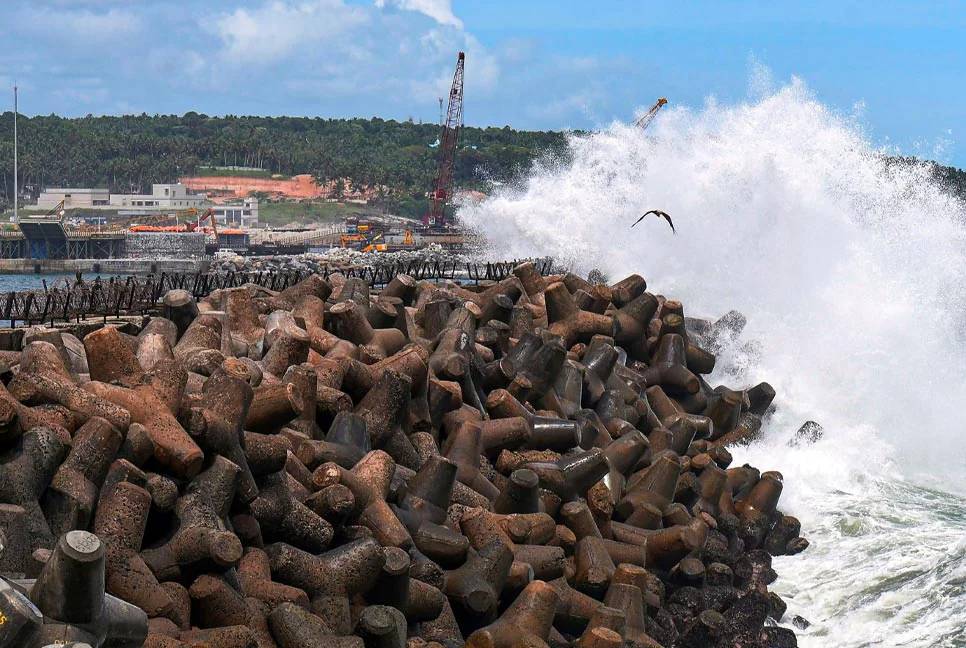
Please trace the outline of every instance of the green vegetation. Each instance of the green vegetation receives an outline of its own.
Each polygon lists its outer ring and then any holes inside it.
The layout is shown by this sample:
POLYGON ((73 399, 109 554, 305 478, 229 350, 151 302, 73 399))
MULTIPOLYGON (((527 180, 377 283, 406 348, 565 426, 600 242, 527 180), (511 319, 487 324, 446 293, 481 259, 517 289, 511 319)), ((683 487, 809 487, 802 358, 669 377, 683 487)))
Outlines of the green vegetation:
POLYGON ((354 203, 314 202, 270 202, 261 204, 259 210, 259 222, 270 226, 303 225, 323 225, 329 223, 341 222, 346 216, 365 216, 376 212, 372 208, 354 203))
MULTIPOLYGON (((235 166, 263 168, 265 175, 311 173, 321 182, 347 177, 354 186, 384 187, 380 200, 385 207, 414 210, 413 202, 422 200, 435 179, 438 149, 433 147, 440 133, 437 125, 378 119, 273 118, 228 116, 216 117, 190 112, 182 116, 175 115, 63 118, 54 115, 19 119, 21 185, 45 186, 106 187, 113 191, 147 190, 152 182, 167 182, 216 166, 235 166)), ((466 128, 462 130, 455 168, 455 183, 462 188, 484 188, 488 180, 508 182, 526 170, 539 154, 564 152, 566 139, 562 133, 517 131, 508 128, 466 128)), ((12 195, 12 112, 0 114, 0 197, 12 195)))
POLYGON ((236 169, 221 167, 215 167, 199 166, 194 173, 199 176, 220 177, 241 177, 271 179, 288 179, 289 176, 282 174, 272 174, 269 170, 255 169, 236 169))

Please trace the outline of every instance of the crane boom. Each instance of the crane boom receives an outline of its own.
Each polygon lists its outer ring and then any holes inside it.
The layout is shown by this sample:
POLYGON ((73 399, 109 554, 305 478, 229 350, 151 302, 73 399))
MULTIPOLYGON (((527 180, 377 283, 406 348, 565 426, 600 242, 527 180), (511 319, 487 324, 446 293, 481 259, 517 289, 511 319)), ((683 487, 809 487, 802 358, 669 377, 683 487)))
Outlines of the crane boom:
POLYGON ((661 96, 657 101, 649 110, 646 114, 639 118, 635 123, 635 125, 643 130, 649 125, 661 108, 668 103, 667 99, 661 96))
POLYGON ((454 164, 459 132, 462 122, 464 65, 465 53, 459 52, 456 69, 450 92, 447 112, 440 136, 438 169, 433 192, 430 198, 430 209, 423 219, 423 225, 441 226, 445 224, 445 206, 452 189, 454 164))

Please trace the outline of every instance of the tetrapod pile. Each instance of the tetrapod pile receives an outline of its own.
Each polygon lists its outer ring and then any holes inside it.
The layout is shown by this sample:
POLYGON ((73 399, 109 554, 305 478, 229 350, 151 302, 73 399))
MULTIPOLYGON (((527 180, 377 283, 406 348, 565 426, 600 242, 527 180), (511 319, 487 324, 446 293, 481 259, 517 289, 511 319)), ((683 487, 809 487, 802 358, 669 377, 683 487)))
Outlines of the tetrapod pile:
POLYGON ((61 329, 28 329, 22 351, 0 352, 0 627, 0 648, 63 645, 100 647, 335 648, 717 646, 794 647, 795 634, 779 625, 785 604, 766 588, 776 578, 770 557, 804 550, 799 521, 778 511, 782 475, 732 464, 727 445, 757 436, 775 393, 766 382, 743 390, 706 384, 716 362, 709 343, 733 318, 712 322, 685 317, 682 303, 650 293, 637 274, 608 287, 571 274, 543 277, 527 262, 505 281, 469 286, 418 282, 403 274, 375 294, 362 279, 314 275, 278 293, 253 285, 214 291, 199 301, 180 289, 165 294, 159 313, 135 329, 107 325, 79 339, 61 329))

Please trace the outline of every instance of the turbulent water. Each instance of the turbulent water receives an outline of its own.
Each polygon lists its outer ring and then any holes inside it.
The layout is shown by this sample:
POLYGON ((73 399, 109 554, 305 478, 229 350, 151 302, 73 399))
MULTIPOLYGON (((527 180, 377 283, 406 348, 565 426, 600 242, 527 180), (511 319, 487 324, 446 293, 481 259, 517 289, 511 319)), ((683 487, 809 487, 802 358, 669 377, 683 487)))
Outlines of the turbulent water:
POLYGON ((713 380, 739 387, 766 379, 778 389, 777 412, 767 422, 764 441, 736 452, 736 460, 784 473, 783 510, 800 518, 812 546, 802 555, 775 559, 780 578, 773 587, 790 604, 786 618, 799 614, 813 624, 799 634, 802 646, 966 646, 966 459, 963 410, 966 406, 966 207, 933 182, 926 166, 891 162, 868 142, 856 118, 833 113, 795 79, 785 87, 742 104, 668 110, 645 132, 620 122, 592 135, 571 138, 567 159, 541 161, 521 185, 501 188, 482 203, 461 207, 458 218, 482 234, 493 256, 553 255, 582 273, 596 267, 615 280, 635 271, 646 276, 653 291, 682 299, 690 315, 715 317, 735 307, 748 317, 747 329, 720 361, 713 380), (824 426, 824 437, 812 446, 792 448, 786 442, 807 418, 824 426), (678 234, 652 215, 630 230, 638 215, 655 207, 671 214, 678 234))

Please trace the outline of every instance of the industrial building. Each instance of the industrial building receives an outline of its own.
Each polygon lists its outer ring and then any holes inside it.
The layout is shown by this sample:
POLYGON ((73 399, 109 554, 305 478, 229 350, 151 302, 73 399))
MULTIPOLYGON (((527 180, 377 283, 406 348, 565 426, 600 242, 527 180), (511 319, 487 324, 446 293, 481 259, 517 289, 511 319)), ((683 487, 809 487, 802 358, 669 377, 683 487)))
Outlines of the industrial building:
POLYGON ((53 210, 62 202, 65 209, 115 210, 124 213, 133 213, 137 212, 152 213, 162 210, 181 210, 201 207, 206 200, 204 196, 189 192, 185 185, 178 183, 172 184, 153 184, 151 194, 112 194, 106 189, 78 188, 49 188, 40 193, 37 205, 39 209, 53 210))
POLYGON ((108 189, 86 188, 49 188, 40 193, 37 205, 40 209, 52 210, 58 207, 62 201, 64 209, 76 209, 80 208, 95 209, 110 209, 110 193, 108 189))
POLYGON ((173 184, 152 184, 152 194, 110 194, 110 204, 112 208, 127 210, 142 208, 146 211, 156 211, 160 209, 167 209, 180 210, 200 207, 206 200, 205 196, 189 193, 187 187, 179 183, 173 184))
POLYGON ((211 206, 218 224, 223 225, 244 228, 251 228, 257 226, 259 219, 259 203, 257 198, 246 198, 240 203, 215 204, 211 206))

